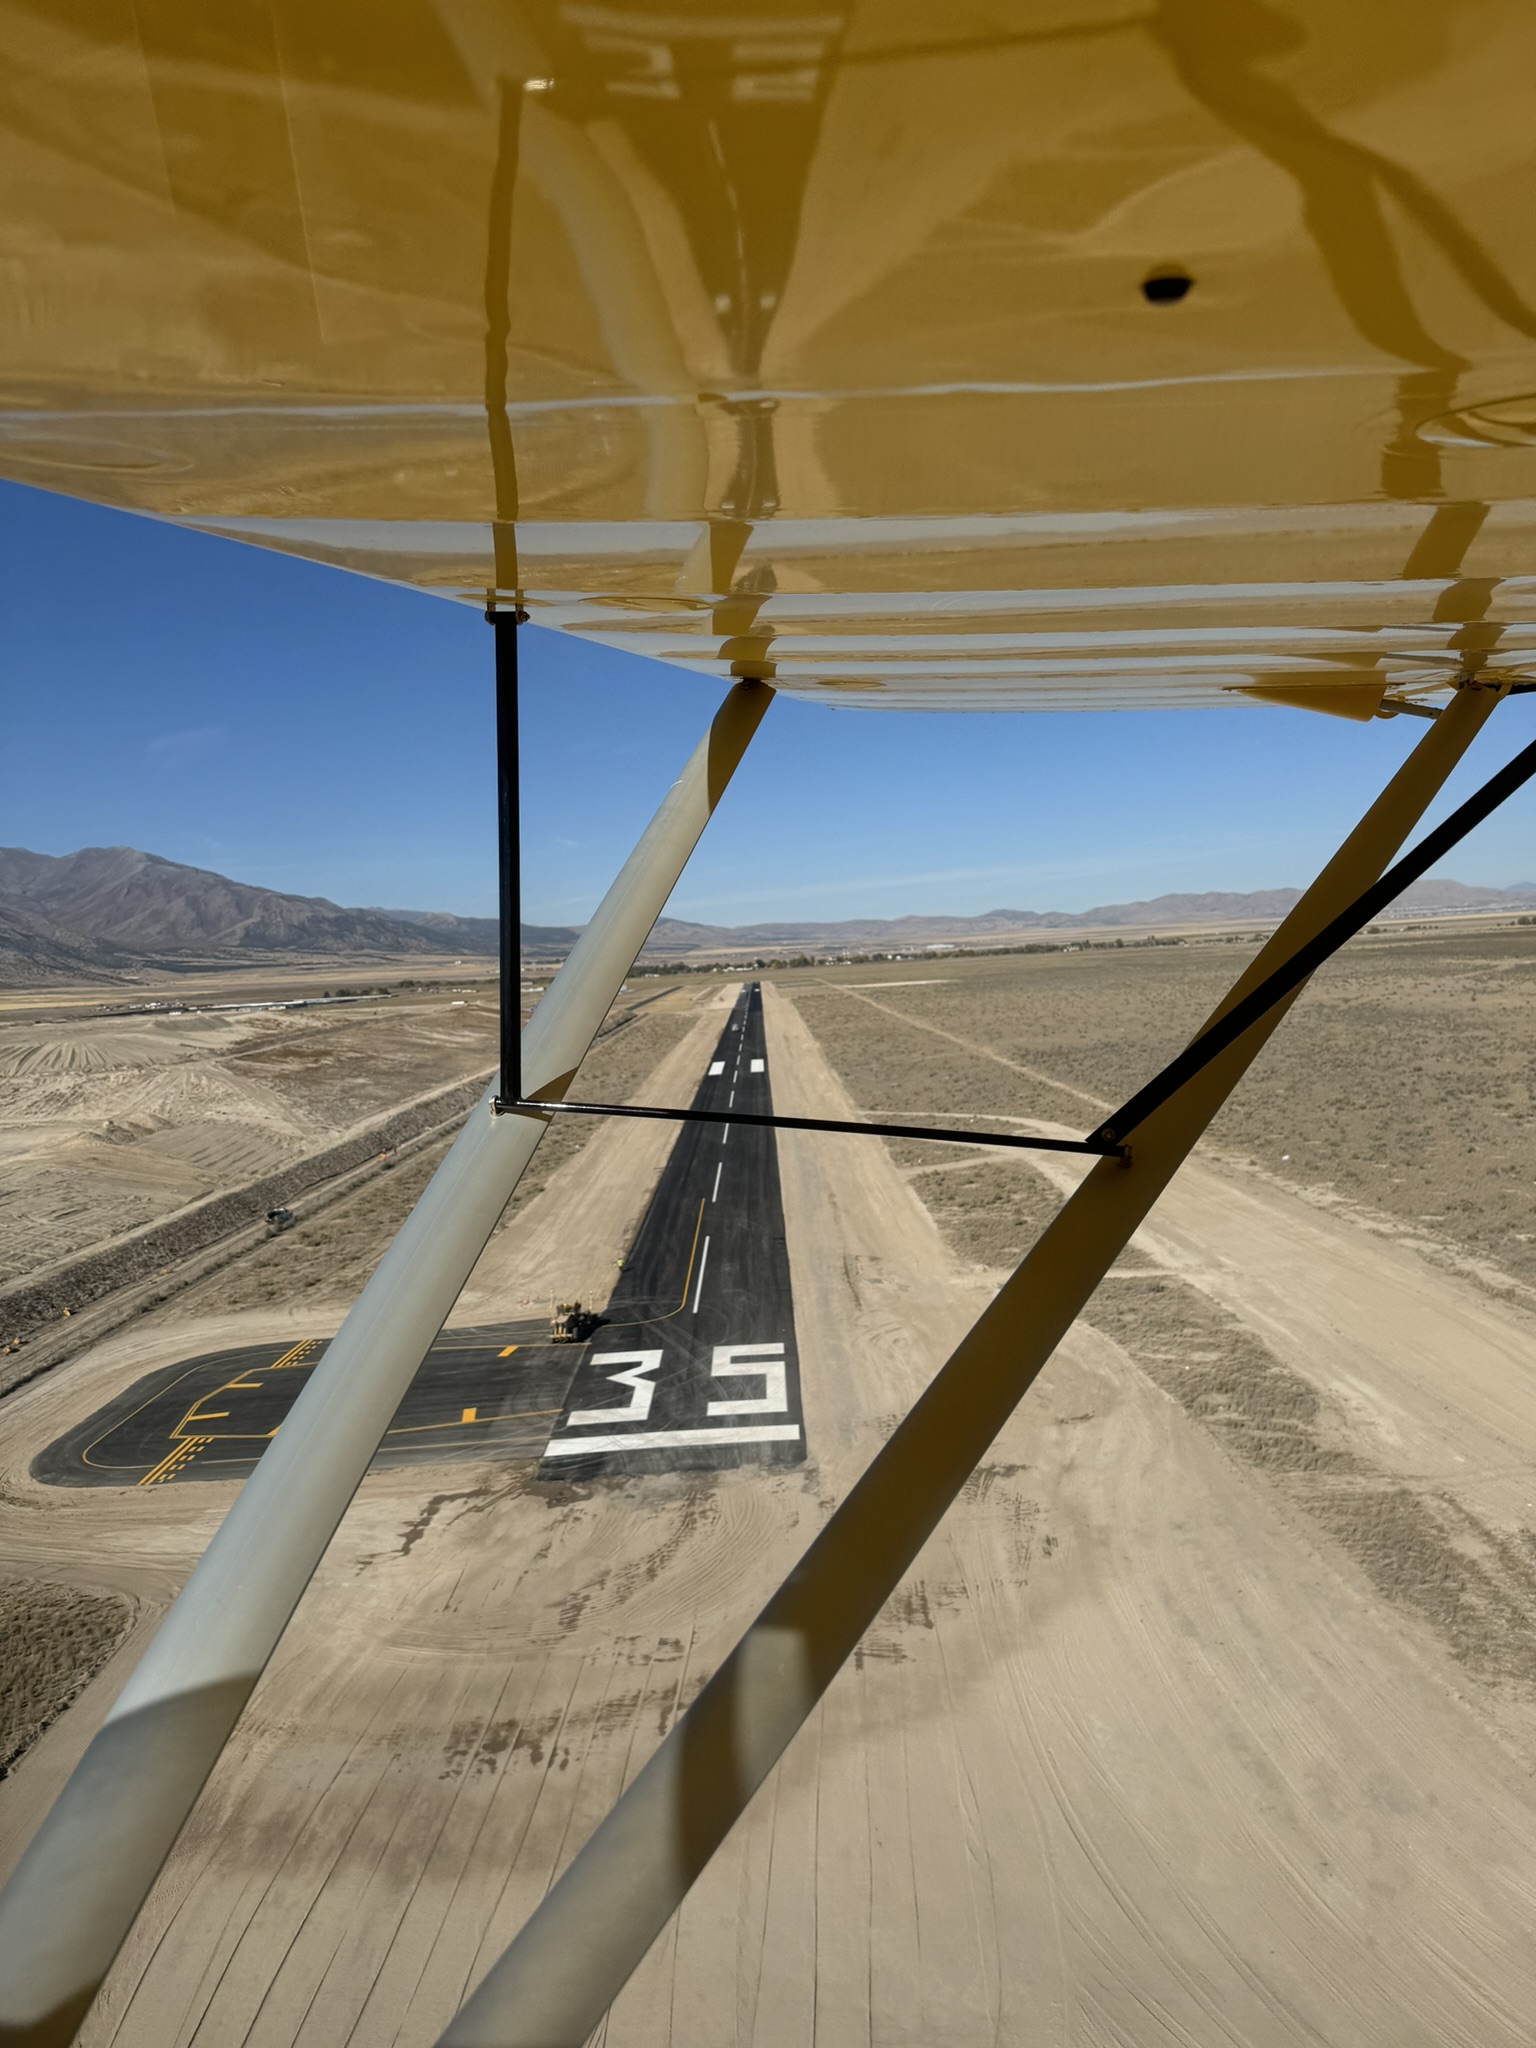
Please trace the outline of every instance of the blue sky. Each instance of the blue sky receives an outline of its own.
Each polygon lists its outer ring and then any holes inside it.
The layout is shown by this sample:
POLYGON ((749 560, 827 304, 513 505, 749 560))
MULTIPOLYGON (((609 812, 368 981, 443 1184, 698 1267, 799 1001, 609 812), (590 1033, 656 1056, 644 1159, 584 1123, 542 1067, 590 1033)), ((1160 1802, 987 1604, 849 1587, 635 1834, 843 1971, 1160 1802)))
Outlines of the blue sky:
MULTIPOLYGON (((4 621, 0 841, 51 853, 122 843, 255 883, 349 903, 493 913, 495 906, 490 632, 474 611, 431 597, 18 486, 0 484, 0 615, 4 621)), ((1283 886, 1307 880, 1423 728, 1405 719, 1362 726, 1283 709, 1062 715, 891 715, 777 700, 670 906, 674 914, 720 923, 1016 908, 1072 910, 1172 891, 1283 886)), ((577 923, 588 914, 714 708, 715 688, 658 665, 530 629, 523 636, 525 917, 577 923)), ((1444 873, 1498 886, 1536 877, 1535 795, 1525 791, 1450 859, 1444 873)), ((1449 790, 1442 811, 1536 733, 1536 697, 1505 706, 1449 790)))

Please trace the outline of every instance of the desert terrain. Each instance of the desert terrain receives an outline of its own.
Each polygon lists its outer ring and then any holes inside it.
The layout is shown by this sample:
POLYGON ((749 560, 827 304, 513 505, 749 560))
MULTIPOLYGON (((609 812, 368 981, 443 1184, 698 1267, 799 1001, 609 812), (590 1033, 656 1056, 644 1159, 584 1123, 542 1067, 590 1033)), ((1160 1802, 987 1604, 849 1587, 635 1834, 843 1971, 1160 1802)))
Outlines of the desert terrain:
POLYGON ((488 1072, 494 1061, 494 995, 466 988, 458 997, 403 990, 310 1009, 142 1011, 121 1015, 0 1020, 0 1237, 0 1286, 166 1215, 206 1195, 274 1172, 392 1111, 488 1072))
MULTIPOLYGON (((608 2048, 857 2042, 1515 2048, 1536 2009, 1536 1254, 1529 1161, 1532 929, 1369 939, 1321 975, 1074 1331, 604 2025, 608 2048)), ((1071 1161, 782 1132, 778 1143, 810 1458, 799 1470, 542 1483, 526 1460, 444 1462, 369 1476, 86 2026, 88 2044, 429 2044, 878 1446, 1076 1177, 1071 1161)), ((74 1603, 83 1692, 38 1669, 54 1718, 0 1785, 0 1868, 9 1866, 234 1492, 223 1482, 72 1494, 31 1477, 35 1452, 150 1368, 214 1345, 333 1329, 435 1152, 422 1150, 0 1402, 0 1562, 14 1612, 74 1603)), ((1177 1047, 1248 955, 1241 944, 786 971, 766 981, 766 1024, 776 1107, 788 1113, 918 1115, 1083 1130, 1177 1047)), ((558 1126, 467 1287, 456 1320, 510 1317, 563 1292, 603 1297, 672 1141, 663 1125, 558 1126)), ((601 1041, 577 1086, 686 1101, 738 984, 690 977, 601 1041)))

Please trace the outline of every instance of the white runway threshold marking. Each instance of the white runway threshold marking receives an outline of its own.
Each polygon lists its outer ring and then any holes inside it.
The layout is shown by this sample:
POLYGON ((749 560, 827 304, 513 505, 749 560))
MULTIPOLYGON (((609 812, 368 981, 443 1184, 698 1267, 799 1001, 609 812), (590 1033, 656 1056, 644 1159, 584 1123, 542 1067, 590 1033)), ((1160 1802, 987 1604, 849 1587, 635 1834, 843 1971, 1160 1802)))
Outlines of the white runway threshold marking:
POLYGON ((801 1434, 800 1424, 710 1427, 595 1437, 550 1439, 545 1451, 545 1457, 588 1455, 629 1450, 678 1448, 694 1444, 781 1442, 799 1441, 801 1434))

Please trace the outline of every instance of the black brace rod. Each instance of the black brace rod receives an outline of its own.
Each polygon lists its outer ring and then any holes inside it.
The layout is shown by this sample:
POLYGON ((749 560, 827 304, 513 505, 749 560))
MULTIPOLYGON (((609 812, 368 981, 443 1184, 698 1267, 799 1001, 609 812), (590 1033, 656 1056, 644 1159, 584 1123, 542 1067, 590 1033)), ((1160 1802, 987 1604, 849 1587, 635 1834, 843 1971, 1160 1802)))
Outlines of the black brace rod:
POLYGON ((490 605, 485 615, 495 634, 495 673, 500 934, 500 1033, 498 1089, 492 1104, 494 1112, 614 1116, 901 1137, 1025 1149, 1122 1156, 1123 1148, 1115 1141, 1040 1138, 1017 1135, 944 1131, 936 1128, 646 1106, 526 1100, 522 1094, 521 1050, 520 823, 517 629, 529 616, 521 608, 502 610, 490 605))
POLYGON ((1250 992, 1090 1134, 1089 1143, 1122 1146, 1134 1129, 1301 983, 1536 773, 1536 745, 1533 741, 1349 906, 1250 992))
POLYGON ((528 617, 521 609, 499 610, 492 606, 485 612, 494 634, 500 944, 499 977, 499 1066, 498 1103, 521 1098, 521 990, 518 664, 517 629, 528 617))
POLYGON ((1066 1139, 1007 1134, 956 1132, 932 1127, 822 1119, 757 1113, 563 1101, 522 1100, 498 1106, 528 1113, 615 1116, 720 1125, 740 1125, 939 1141, 949 1143, 1123 1157, 1124 1147, 1114 1139, 1066 1139))

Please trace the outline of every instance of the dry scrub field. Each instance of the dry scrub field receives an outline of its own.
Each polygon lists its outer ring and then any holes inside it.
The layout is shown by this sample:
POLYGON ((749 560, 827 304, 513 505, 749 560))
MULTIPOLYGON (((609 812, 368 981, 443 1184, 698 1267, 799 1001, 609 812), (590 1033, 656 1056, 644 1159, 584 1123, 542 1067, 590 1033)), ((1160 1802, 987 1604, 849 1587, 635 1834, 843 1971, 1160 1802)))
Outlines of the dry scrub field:
POLYGON ((129 1629, 133 1612, 127 1603, 113 1596, 36 1580, 0 1580, 0 1639, 5 1652, 0 1668, 0 1779, 80 1693, 116 1650, 129 1629))
MULTIPOLYGON (((450 1141, 446 1138, 423 1147, 398 1166, 243 1257, 239 1262, 182 1291, 167 1310, 172 1319, 191 1320, 218 1310, 299 1309, 309 1313, 350 1305, 442 1158, 450 1141)), ((648 981, 640 998, 622 997, 580 1070, 576 1091, 597 1100, 622 1101, 630 1097, 666 1053, 681 1041, 695 1021, 685 995, 648 981)), ((569 1116, 553 1120, 496 1233, 513 1230, 525 1209, 598 1132, 598 1120, 569 1116)), ((521 1298, 507 1312, 524 1312, 521 1298)))
MULTIPOLYGON (((1536 928, 1359 940, 1319 973, 1213 1126, 1204 1148, 1411 1239, 1421 1250, 1536 1285, 1536 928)), ((1256 949, 1249 943, 1190 942, 1185 945, 838 969, 779 977, 862 1107, 881 1114, 934 1117, 945 1111, 1042 1118, 1085 1131, 1185 1044, 1256 949)), ((984 1174, 970 1202, 925 1183, 949 1215, 962 1210, 972 1221, 954 1224, 957 1249, 984 1264, 1015 1262, 1032 1239, 1029 1211, 1012 1230, 996 1174, 984 1174)))

